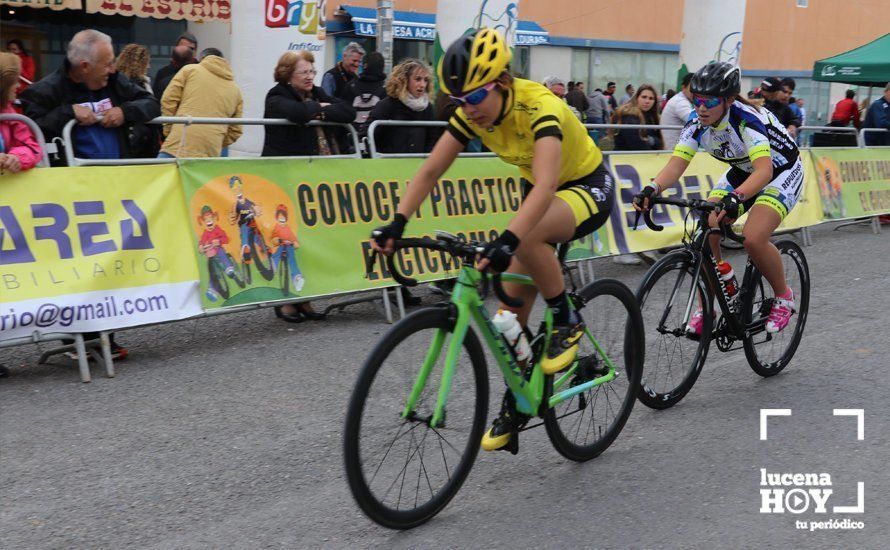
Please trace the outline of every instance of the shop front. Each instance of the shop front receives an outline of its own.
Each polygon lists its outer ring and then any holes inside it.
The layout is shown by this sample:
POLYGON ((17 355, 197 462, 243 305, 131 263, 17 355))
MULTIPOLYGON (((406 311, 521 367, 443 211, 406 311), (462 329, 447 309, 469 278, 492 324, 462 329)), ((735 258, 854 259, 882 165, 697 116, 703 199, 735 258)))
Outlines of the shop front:
POLYGON ((35 61, 37 81, 62 66, 70 38, 78 31, 88 28, 98 29, 111 37, 117 52, 126 44, 135 43, 147 46, 152 57, 149 74, 153 75, 169 61, 171 50, 177 38, 187 27, 188 21, 229 21, 231 17, 231 2, 227 0, 206 0, 200 1, 176 0, 0 0, 0 18, 2 22, 3 48, 9 40, 20 39, 35 61))

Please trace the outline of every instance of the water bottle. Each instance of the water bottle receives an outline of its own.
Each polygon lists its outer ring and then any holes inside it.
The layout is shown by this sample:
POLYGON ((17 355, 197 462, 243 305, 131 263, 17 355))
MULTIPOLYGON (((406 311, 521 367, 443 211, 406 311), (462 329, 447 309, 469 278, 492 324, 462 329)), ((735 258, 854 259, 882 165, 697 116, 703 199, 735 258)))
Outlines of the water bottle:
POLYGON ((720 261, 717 266, 720 277, 726 287, 727 293, 731 300, 737 294, 739 286, 738 282, 731 265, 728 262, 720 261))
POLYGON ((505 340, 508 346, 513 352, 516 359, 521 369, 525 368, 531 355, 531 349, 527 338, 525 332, 518 321, 516 314, 510 311, 498 310, 497 314, 492 318, 492 323, 505 340))

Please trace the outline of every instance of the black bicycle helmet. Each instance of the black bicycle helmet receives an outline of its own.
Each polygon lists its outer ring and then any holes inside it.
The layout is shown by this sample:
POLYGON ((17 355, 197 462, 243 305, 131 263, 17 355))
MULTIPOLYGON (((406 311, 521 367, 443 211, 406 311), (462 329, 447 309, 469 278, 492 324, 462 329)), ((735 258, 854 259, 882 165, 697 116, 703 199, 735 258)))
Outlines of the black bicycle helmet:
POLYGON ((712 61, 697 71, 693 76, 690 83, 690 89, 693 94, 725 98, 734 97, 740 92, 740 68, 727 62, 712 61))

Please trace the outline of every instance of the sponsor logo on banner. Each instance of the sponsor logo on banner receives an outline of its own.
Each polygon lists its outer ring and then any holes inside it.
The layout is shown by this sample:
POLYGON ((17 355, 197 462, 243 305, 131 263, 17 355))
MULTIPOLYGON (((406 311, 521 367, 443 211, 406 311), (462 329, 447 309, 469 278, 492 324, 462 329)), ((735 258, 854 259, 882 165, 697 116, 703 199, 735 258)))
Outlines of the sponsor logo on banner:
POLYGON ((317 31, 319 18, 318 3, 314 0, 266 0, 265 25, 270 28, 297 27, 301 33, 314 35, 317 31))
MULTIPOLYGON (((288 301, 392 285, 392 278, 381 261, 371 264, 370 231, 392 219, 406 188, 423 159, 396 159, 374 160, 374 170, 368 171, 366 161, 316 160, 245 161, 237 163, 238 172, 232 172, 232 165, 200 160, 183 160, 181 168, 201 283, 201 299, 206 309, 262 302, 288 301), (368 178, 369 173, 386 175, 380 179, 368 178)), ((522 186, 517 169, 497 159, 459 159, 444 178, 440 180, 409 225, 407 234, 414 236, 431 235, 440 228, 472 240, 489 241, 505 228, 521 204, 522 186)), ((406 275, 427 281, 446 277, 457 269, 445 254, 407 250, 396 258, 406 275)))
POLYGON ((187 231, 175 167, 138 167, 64 167, 49 171, 32 171, 4 178, 0 208, 0 339, 29 335, 33 332, 77 332, 111 329, 196 315, 201 312, 197 294, 197 276, 193 258, 180 254, 187 231))

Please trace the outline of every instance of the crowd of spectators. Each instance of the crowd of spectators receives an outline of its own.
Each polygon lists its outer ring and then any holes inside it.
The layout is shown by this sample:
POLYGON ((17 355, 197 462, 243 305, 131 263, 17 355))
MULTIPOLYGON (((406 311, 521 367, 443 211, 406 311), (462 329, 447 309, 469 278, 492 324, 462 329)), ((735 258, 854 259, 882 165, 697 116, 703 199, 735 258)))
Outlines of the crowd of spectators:
MULTIPOLYGON (((23 112, 39 125, 48 141, 60 137, 68 121, 77 120, 73 135, 74 156, 86 159, 123 159, 153 157, 220 157, 242 135, 241 125, 155 125, 147 123, 157 116, 241 118, 244 101, 231 67, 220 50, 210 47, 198 53, 198 41, 192 33, 182 33, 171 48, 170 61, 151 78, 148 73, 152 55, 144 45, 124 45, 116 59, 110 36, 88 28, 73 35, 60 68, 35 83, 34 62, 20 39, 6 41, 7 53, 0 54, 0 109, 4 113, 23 112)), ((343 128, 305 124, 313 120, 352 124, 363 138, 377 120, 414 121, 447 120, 455 107, 446 101, 433 102, 431 67, 419 59, 405 59, 385 75, 383 56, 377 52, 368 53, 354 41, 343 48, 341 59, 322 76, 320 87, 314 84, 318 72, 311 51, 288 51, 281 56, 272 73, 274 84, 266 96, 263 117, 286 119, 298 125, 266 126, 262 156, 325 156, 355 152, 343 128)), ((668 90, 662 95, 652 84, 626 84, 619 102, 613 80, 587 93, 584 82, 567 81, 552 75, 541 83, 566 102, 577 118, 586 123, 637 126, 590 133, 607 150, 653 150, 672 149, 680 131, 644 128, 658 125, 683 126, 691 114, 690 74, 683 77, 679 91, 668 90)), ((771 112, 794 134, 807 121, 804 98, 794 98, 795 80, 768 77, 747 97, 771 112)), ((0 171, 17 172, 37 165, 43 153, 25 124, 6 121, 0 127, 0 171)), ((890 84, 873 104, 857 104, 852 89, 835 107, 829 125, 890 129, 890 84)), ((378 126, 374 138, 380 153, 425 153, 431 151, 442 129, 428 126, 378 126)), ((278 316, 293 322, 323 318, 307 302, 277 308, 278 316)), ((866 135, 868 145, 890 145, 890 132, 866 135)), ((127 351, 114 344, 115 356, 124 356, 127 351)), ((64 155, 56 155, 53 165, 64 165, 64 155)), ((479 143, 471 143, 467 150, 478 150, 479 143)))

